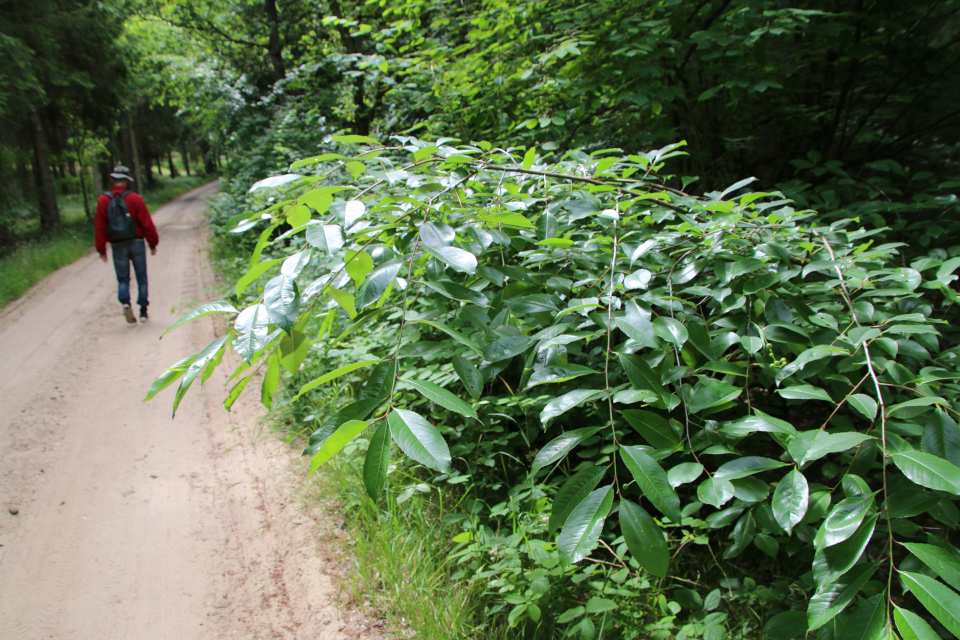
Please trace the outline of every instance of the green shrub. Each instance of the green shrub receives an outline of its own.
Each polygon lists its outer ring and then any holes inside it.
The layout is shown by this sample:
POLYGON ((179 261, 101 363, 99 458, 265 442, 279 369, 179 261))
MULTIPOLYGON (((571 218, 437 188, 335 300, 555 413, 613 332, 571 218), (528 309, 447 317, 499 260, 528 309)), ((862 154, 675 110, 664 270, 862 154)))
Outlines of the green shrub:
MULTIPOLYGON (((449 557, 455 576, 474 581, 491 597, 488 611, 530 635, 619 638, 797 637, 816 630, 818 638, 880 637, 895 626, 905 638, 960 632, 960 551, 948 542, 960 519, 960 432, 955 421, 959 393, 952 282, 960 259, 943 248, 905 261, 883 230, 793 207, 780 193, 744 192, 751 179, 697 198, 665 185, 665 164, 683 145, 623 157, 619 151, 571 152, 549 165, 533 148, 516 150, 399 138, 399 146, 384 147, 368 137, 344 136, 332 141, 361 147, 360 153, 331 153, 293 163, 312 172, 253 190, 247 200, 264 206, 232 217, 231 231, 259 235, 236 299, 266 274, 269 278, 243 307, 228 334, 165 372, 147 398, 179 380, 173 410, 198 375, 207 375, 230 347, 243 358, 225 403, 228 409, 259 371, 263 403, 270 407, 282 376, 300 405, 314 470, 362 433, 370 440, 361 476, 372 499, 391 486, 396 502, 434 484, 457 493, 459 508, 445 520, 460 527, 449 557), (311 402, 332 382, 345 399, 336 411, 311 412, 311 402), (390 455, 395 444, 416 481, 396 481, 390 455)), ((181 321, 214 312, 237 313, 233 302, 204 304, 181 321)))

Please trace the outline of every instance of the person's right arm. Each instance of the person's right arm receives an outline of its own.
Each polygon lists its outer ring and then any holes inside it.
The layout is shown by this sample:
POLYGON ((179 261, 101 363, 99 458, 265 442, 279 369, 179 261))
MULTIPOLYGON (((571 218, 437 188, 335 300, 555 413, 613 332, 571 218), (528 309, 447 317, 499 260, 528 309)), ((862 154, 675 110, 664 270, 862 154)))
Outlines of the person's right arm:
POLYGON ((106 249, 107 238, 106 225, 107 210, 109 202, 109 198, 105 195, 101 195, 98 199, 94 218, 95 236, 95 244, 96 250, 103 262, 107 262, 106 249))

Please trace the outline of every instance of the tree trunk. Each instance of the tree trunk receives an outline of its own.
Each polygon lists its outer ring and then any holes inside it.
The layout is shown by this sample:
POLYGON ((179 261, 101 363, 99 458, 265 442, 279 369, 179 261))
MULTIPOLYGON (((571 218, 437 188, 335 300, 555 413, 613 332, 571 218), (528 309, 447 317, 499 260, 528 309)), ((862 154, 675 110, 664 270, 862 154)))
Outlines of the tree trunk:
POLYGON ((136 137, 133 127, 132 116, 132 110, 128 109, 127 114, 127 133, 129 141, 131 159, 133 164, 134 176, 136 185, 131 185, 131 191, 142 192, 143 188, 143 177, 136 137))
POLYGON ((157 169, 157 173, 158 177, 162 179, 163 177, 162 171, 163 171, 162 157, 163 153, 158 153, 155 157, 157 169))
POLYGON ((49 161, 49 154, 44 130, 39 114, 35 111, 29 115, 32 128, 34 147, 34 169, 40 215, 40 224, 42 231, 47 232, 58 228, 62 225, 56 197, 55 185, 49 161))
POLYGON ((178 177, 178 173, 175 166, 173 159, 172 151, 169 148, 167 151, 167 158, 170 176, 171 179, 174 179, 178 177))
POLYGON ((145 161, 142 166, 142 167, 145 172, 145 176, 146 181, 143 187, 144 190, 153 188, 155 185, 155 181, 152 164, 152 159, 149 154, 145 154, 145 161))
MULTIPOLYGON (((79 173, 79 180, 85 215, 88 221, 92 219, 92 213, 90 207, 85 181, 82 153, 79 148, 76 150, 78 164, 80 168, 79 173)), ((74 171, 74 175, 78 174, 74 171)))
POLYGON ((265 9, 268 27, 268 51, 272 66, 274 83, 285 78, 285 69, 283 59, 282 44, 280 39, 279 26, 279 18, 276 0, 265 0, 265 9))
POLYGON ((112 184, 110 177, 112 162, 102 162, 98 164, 98 172, 100 177, 100 181, 96 191, 100 192, 106 192, 111 188, 112 184))
POLYGON ((181 142, 180 149, 180 153, 186 174, 188 177, 191 175, 190 168, 190 161, 188 152, 187 147, 185 143, 181 142))
POLYGON ((30 170, 28 166, 23 152, 18 152, 16 158, 16 167, 17 179, 20 189, 20 195, 24 200, 28 200, 32 199, 32 187, 31 183, 30 170))

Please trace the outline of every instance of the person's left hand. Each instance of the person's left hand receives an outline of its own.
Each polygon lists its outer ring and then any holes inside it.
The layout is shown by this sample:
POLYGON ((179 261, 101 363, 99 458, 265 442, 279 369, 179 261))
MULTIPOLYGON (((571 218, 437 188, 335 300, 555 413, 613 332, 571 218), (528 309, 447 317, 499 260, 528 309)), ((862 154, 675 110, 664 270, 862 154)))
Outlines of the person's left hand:
POLYGON ((151 255, 156 255, 157 252, 157 248, 155 247, 151 247, 150 249, 151 255))

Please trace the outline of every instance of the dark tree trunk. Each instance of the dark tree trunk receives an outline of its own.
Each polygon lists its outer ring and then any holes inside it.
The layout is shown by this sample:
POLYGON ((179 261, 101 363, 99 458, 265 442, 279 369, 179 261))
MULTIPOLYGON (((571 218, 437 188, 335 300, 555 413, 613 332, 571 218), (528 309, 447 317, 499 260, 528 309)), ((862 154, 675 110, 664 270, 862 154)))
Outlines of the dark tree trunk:
POLYGON ((29 167, 23 154, 18 152, 16 160, 16 171, 21 197, 26 200, 32 199, 32 187, 29 167))
POLYGON ((143 188, 143 176, 136 136, 134 131, 132 117, 132 110, 127 110, 127 137, 129 141, 129 156, 131 159, 132 168, 134 172, 135 184, 130 186, 131 191, 142 192, 143 188))
POLYGON ((157 169, 157 173, 158 177, 162 179, 163 175, 162 173, 163 169, 162 159, 162 154, 158 153, 155 157, 157 169))
POLYGON ((39 114, 35 111, 29 115, 34 141, 34 169, 37 192, 37 199, 40 211, 40 227, 45 232, 60 228, 61 220, 56 197, 55 185, 49 162, 49 155, 45 133, 39 114))
POLYGON ((153 172, 152 159, 149 155, 145 154, 145 161, 142 166, 142 168, 145 172, 144 177, 146 181, 143 189, 152 189, 155 185, 155 178, 153 172))
POLYGON ((179 175, 176 169, 173 159, 172 151, 168 149, 167 152, 167 158, 170 176, 172 180, 180 176, 179 175))
POLYGON ((191 175, 190 168, 190 160, 188 151, 185 143, 181 142, 180 149, 180 153, 186 174, 188 177, 191 175))
POLYGON ((97 168, 100 179, 99 185, 97 185, 97 192, 106 192, 111 188, 112 184, 110 177, 112 166, 112 162, 99 162, 97 168))
POLYGON ((265 0, 265 9, 268 27, 268 52, 270 57, 273 73, 273 81, 276 82, 286 77, 283 57, 282 44, 279 31, 279 18, 276 0, 265 0))

